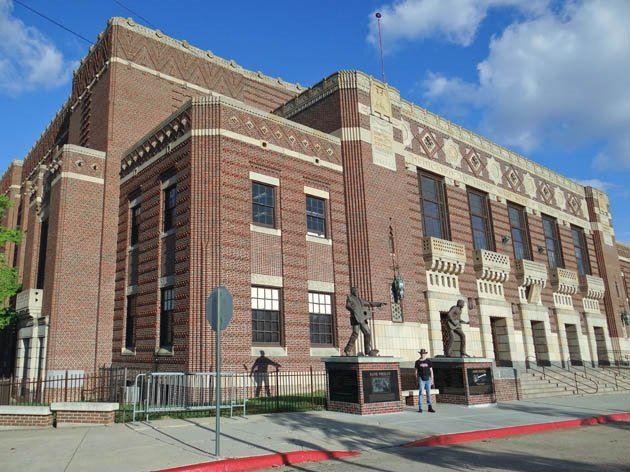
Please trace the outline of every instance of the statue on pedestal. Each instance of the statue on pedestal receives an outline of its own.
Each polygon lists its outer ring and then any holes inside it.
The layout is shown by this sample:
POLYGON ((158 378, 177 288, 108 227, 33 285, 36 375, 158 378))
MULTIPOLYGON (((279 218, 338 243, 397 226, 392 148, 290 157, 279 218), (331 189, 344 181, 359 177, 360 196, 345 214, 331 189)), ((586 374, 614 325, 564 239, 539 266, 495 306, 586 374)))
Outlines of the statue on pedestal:
POLYGON ((461 319, 462 308, 465 306, 465 301, 461 298, 457 303, 457 304, 451 307, 447 314, 447 325, 449 329, 449 337, 447 345, 445 349, 445 357, 452 357, 452 350, 455 334, 460 338, 460 357, 469 357, 465 350, 466 346, 466 337, 461 327, 461 324, 469 324, 469 322, 461 319))
POLYGON ((368 356, 377 356, 378 350, 372 348, 372 342, 371 331, 369 325, 369 320, 372 315, 372 308, 377 307, 381 307, 387 303, 381 302, 370 302, 359 297, 356 287, 352 287, 350 295, 348 295, 346 303, 346 309, 350 312, 351 316, 352 334, 344 350, 345 356, 350 356, 355 342, 359 335, 359 332, 362 332, 364 336, 364 354, 368 356))

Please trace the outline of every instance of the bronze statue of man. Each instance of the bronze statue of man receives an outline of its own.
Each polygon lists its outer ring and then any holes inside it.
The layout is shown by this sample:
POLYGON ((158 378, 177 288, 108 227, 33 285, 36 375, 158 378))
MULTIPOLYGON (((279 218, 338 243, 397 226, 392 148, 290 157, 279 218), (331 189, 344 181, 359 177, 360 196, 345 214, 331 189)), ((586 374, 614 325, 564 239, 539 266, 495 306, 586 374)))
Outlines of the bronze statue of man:
POLYGON ((465 350, 466 346, 466 337, 461 327, 461 324, 469 324, 469 322, 461 319, 462 308, 464 307, 465 303, 464 299, 459 299, 457 304, 451 307, 447 315, 447 323, 449 330, 449 337, 445 352, 445 357, 452 357, 452 348, 454 340, 454 335, 457 335, 460 339, 460 357, 469 357, 465 350))
POLYGON ((368 356, 375 356, 379 350, 373 350, 372 347, 371 331, 369 325, 369 320, 372 314, 372 308, 384 306, 385 302, 370 302, 359 297, 356 287, 351 287, 351 293, 347 296, 346 309, 350 312, 351 316, 352 333, 343 353, 347 356, 351 355, 352 349, 360 331, 364 336, 364 354, 368 356))

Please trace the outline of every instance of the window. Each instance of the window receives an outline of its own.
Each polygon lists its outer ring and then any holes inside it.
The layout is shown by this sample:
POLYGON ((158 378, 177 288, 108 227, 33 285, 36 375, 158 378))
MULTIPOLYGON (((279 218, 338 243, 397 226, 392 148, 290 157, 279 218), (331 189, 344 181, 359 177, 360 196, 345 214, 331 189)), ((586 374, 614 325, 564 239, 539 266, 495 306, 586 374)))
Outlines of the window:
POLYGON ((162 277, 171 276, 175 274, 175 266, 176 238, 175 231, 172 231, 162 238, 162 277))
POLYGON ((543 230, 549 267, 553 269, 557 267, 564 267, 558 231, 557 223, 555 219, 546 215, 542 215, 543 230))
POLYGON ((275 189, 273 186, 267 185, 257 182, 252 182, 252 214, 254 224, 275 227, 275 189))
POLYGON ((306 208, 307 228, 307 232, 322 237, 326 237, 326 202, 324 199, 306 195, 306 208))
POLYGON ((280 311, 279 290, 274 288, 252 287, 251 292, 252 316, 252 339, 253 343, 269 343, 280 344, 280 311))
POLYGON ((164 201, 163 224, 163 233, 175 228, 175 212, 176 206, 177 192, 176 185, 172 185, 164 189, 164 201))
POLYGON ((36 288, 40 289, 44 289, 44 281, 46 274, 47 243, 48 235, 48 219, 41 222, 40 231, 40 238, 38 260, 37 275, 36 284, 36 288))
POLYGON ((471 221, 473 241, 473 245, 476 250, 484 249, 493 251, 495 250, 494 239, 492 235, 492 228, 490 219, 488 195, 474 190, 468 190, 468 199, 471 221))
POLYGON ((130 246, 135 246, 139 241, 139 234, 140 212, 140 205, 136 205, 130 209, 130 246))
POLYGON ((332 298, 331 294, 308 292, 308 301, 310 324, 310 334, 311 344, 318 345, 333 345, 332 298))
POLYGON ((161 289, 161 299, 160 322, 160 347, 165 348, 172 348, 173 344, 173 317, 175 300, 173 287, 166 287, 161 289))
POLYGON ((573 244, 577 265, 578 273, 581 275, 590 275, 591 271, 584 231, 581 227, 571 226, 573 244))
POLYGON ((137 294, 127 296, 126 330, 125 335, 125 345, 126 349, 131 350, 135 350, 136 334, 136 316, 137 298, 137 294))
POLYGON ((128 286, 133 286, 138 285, 138 277, 139 255, 139 251, 138 247, 135 247, 129 251, 128 258, 128 286))
POLYGON ((420 194, 424 233, 425 238, 431 236, 447 240, 451 238, 448 231, 444 184, 443 180, 430 174, 421 173, 419 177, 420 186, 420 194))
POLYGON ((527 223, 525 209, 522 207, 514 204, 508 203, 508 212, 512 242, 515 260, 531 260, 532 258, 527 227, 527 223))

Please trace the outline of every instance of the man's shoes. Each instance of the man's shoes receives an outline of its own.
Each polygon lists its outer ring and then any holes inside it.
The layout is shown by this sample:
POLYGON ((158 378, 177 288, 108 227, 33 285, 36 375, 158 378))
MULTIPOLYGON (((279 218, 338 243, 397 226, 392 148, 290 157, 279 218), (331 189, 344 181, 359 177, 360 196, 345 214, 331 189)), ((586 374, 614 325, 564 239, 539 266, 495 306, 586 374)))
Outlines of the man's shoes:
POLYGON ((436 412, 431 405, 429 405, 428 410, 429 412, 434 413, 436 412))
POLYGON ((419 408, 418 413, 423 413, 423 411, 424 410, 420 409, 419 408))

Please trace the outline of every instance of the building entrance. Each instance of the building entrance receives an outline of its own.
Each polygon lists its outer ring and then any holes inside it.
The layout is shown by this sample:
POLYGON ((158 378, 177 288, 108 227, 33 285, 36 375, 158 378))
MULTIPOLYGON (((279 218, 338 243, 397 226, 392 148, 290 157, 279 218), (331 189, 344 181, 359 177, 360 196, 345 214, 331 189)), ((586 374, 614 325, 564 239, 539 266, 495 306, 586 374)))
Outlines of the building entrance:
POLYGON ((510 367, 512 366, 507 325, 506 318, 492 317, 490 319, 491 330, 493 349, 495 361, 497 366, 510 367))
POLYGON ((550 365, 547 341, 546 338, 544 322, 542 321, 531 321, 531 326, 535 357, 537 365, 550 365))
POLYGON ((569 363, 572 365, 580 366, 584 364, 583 363, 581 356, 576 324, 565 324, 565 328, 568 348, 569 354, 569 363))
POLYGON ((608 357, 608 352, 606 347, 604 331, 603 327, 594 327, 594 331, 596 346, 598 365, 603 366, 610 366, 610 361, 608 357))

